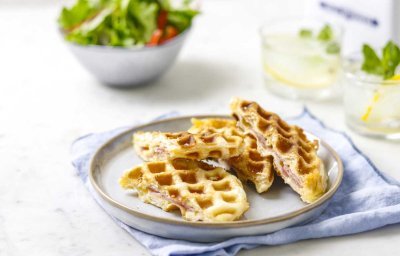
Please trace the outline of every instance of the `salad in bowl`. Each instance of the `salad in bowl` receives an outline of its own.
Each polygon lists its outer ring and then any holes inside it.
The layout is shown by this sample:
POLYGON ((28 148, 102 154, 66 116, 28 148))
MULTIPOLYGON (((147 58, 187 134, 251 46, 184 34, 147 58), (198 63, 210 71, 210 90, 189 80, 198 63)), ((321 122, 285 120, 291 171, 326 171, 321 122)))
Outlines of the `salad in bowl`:
POLYGON ((146 83, 159 77, 172 65, 182 46, 185 38, 191 26, 193 18, 200 13, 192 7, 193 3, 189 1, 183 1, 177 4, 167 0, 77 0, 73 6, 63 8, 58 18, 58 22, 62 35, 77 58, 86 69, 104 83, 117 86, 133 86, 146 83))

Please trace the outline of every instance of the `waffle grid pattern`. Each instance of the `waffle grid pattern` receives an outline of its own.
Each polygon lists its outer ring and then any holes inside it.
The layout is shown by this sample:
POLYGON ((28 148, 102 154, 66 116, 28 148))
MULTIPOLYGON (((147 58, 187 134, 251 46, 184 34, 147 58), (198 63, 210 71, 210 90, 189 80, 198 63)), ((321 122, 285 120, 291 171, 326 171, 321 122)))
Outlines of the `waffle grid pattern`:
POLYGON ((266 111, 260 107, 257 103, 238 99, 234 99, 231 104, 231 109, 235 118, 238 120, 238 125, 243 131, 256 139, 258 151, 264 156, 272 156, 276 172, 280 176, 296 191, 301 195, 303 200, 307 202, 312 202, 324 193, 326 189, 326 177, 321 173, 322 165, 321 161, 317 155, 318 141, 309 141, 301 128, 289 125, 276 114, 266 111))
POLYGON ((240 180, 244 182, 249 181, 254 184, 258 193, 266 192, 272 184, 274 179, 273 164, 272 156, 262 156, 258 153, 256 140, 250 136, 242 134, 240 130, 236 126, 236 121, 225 119, 214 119, 192 119, 191 121, 193 126, 188 131, 195 133, 200 132, 204 129, 211 127, 219 131, 224 131, 228 133, 238 134, 244 138, 244 142, 245 148, 242 154, 228 159, 226 161, 231 168, 235 170, 240 180))
POLYGON ((178 158, 185 158, 195 160, 201 160, 209 158, 220 159, 227 159, 241 154, 244 149, 243 138, 238 134, 228 134, 224 132, 218 132, 216 129, 211 128, 205 129, 200 133, 195 134, 188 132, 169 133, 155 132, 136 132, 133 139, 135 150, 142 159, 146 161, 154 161, 178 158))
POLYGON ((126 189, 130 189, 135 188, 138 192, 140 199, 145 202, 150 203, 159 207, 166 211, 170 211, 179 209, 184 219, 191 221, 210 221, 214 222, 223 221, 232 221, 238 219, 249 207, 242 185, 238 179, 221 168, 212 166, 203 162, 195 161, 187 159, 176 159, 169 161, 147 162, 135 167, 124 174, 120 180, 120 185, 126 189))

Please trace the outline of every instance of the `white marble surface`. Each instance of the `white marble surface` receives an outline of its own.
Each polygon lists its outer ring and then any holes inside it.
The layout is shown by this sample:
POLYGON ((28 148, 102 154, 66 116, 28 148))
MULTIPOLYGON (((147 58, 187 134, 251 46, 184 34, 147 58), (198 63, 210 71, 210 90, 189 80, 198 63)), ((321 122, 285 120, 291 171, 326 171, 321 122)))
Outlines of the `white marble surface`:
MULTIPOLYGON (((265 90, 262 83, 257 28, 262 22, 280 16, 294 16, 302 13, 304 1, 291 0, 277 1, 232 1, 215 0, 203 2, 203 14, 197 19, 192 33, 175 66, 160 80, 153 85, 131 90, 115 90, 100 85, 80 66, 68 51, 57 33, 55 21, 60 6, 39 0, 37 4, 14 4, 10 1, 0 2, 0 164, 0 255, 148 255, 148 252, 122 230, 99 208, 76 176, 70 163, 69 146, 76 137, 91 132, 101 131, 124 125, 147 121, 165 112, 175 110, 188 114, 201 113, 228 113, 227 104, 230 97, 236 95, 259 101, 265 106, 286 116, 300 112, 301 103, 282 100, 271 95, 265 90)), ((343 237, 304 241, 284 246, 266 247, 239 253, 245 255, 396 255, 400 241, 400 225, 361 234, 343 237)), ((348 131, 344 124, 342 109, 338 101, 325 104, 307 103, 312 112, 332 127, 348 132, 355 142, 382 170, 400 180, 400 171, 397 161, 400 151, 399 144, 363 138, 348 131)))

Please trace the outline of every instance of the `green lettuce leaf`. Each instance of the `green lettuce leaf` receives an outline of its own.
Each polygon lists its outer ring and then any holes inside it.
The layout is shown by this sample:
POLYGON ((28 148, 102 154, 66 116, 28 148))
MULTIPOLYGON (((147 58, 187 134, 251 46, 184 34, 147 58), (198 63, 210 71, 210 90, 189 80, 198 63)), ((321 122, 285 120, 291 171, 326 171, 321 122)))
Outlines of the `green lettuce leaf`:
POLYGON ((136 29, 140 30, 142 37, 139 41, 143 42, 148 42, 150 39, 152 34, 157 26, 157 17, 159 9, 159 5, 156 2, 152 1, 135 0, 131 0, 128 7, 132 19, 137 25, 136 29))
POLYGON ((157 28, 157 21, 160 11, 164 10, 168 12, 167 25, 171 25, 175 27, 181 32, 189 27, 193 18, 199 13, 189 8, 187 4, 183 5, 182 9, 177 9, 172 7, 169 0, 77 0, 75 4, 69 8, 63 8, 60 14, 58 21, 60 26, 64 31, 65 37, 69 41, 84 45, 103 45, 128 47, 142 45, 148 43, 157 28))
POLYGON ((68 29, 80 23, 86 19, 93 15, 97 12, 99 8, 88 0, 78 0, 75 5, 70 8, 63 8, 59 17, 58 21, 60 26, 64 29, 68 29))
POLYGON ((177 28, 179 32, 181 32, 191 26, 191 22, 193 18, 194 17, 199 14, 199 12, 195 10, 187 9, 183 9, 181 10, 172 10, 168 12, 168 16, 167 19, 169 23, 177 28))

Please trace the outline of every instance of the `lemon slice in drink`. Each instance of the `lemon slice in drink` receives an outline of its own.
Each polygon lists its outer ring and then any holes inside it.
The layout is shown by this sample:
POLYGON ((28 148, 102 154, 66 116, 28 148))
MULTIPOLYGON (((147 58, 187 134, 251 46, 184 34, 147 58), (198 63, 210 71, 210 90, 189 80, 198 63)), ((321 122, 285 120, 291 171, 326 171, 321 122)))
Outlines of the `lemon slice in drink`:
POLYGON ((336 80, 340 64, 338 54, 326 54, 326 44, 317 40, 311 39, 304 39, 297 36, 289 35, 270 35, 263 47, 263 52, 264 72, 273 79, 286 85, 302 89, 310 89, 327 87, 333 84, 336 80))
MULTIPOLYGON (((383 96, 381 90, 380 92, 380 88, 378 88, 374 94, 371 102, 367 107, 365 113, 361 116, 361 120, 365 122, 368 122, 377 103, 379 103, 379 102, 382 97, 383 96)), ((400 81, 400 74, 396 74, 398 75, 395 75, 391 78, 387 80, 389 81, 400 81)), ((383 86, 385 85, 380 85, 380 87, 383 86)))

